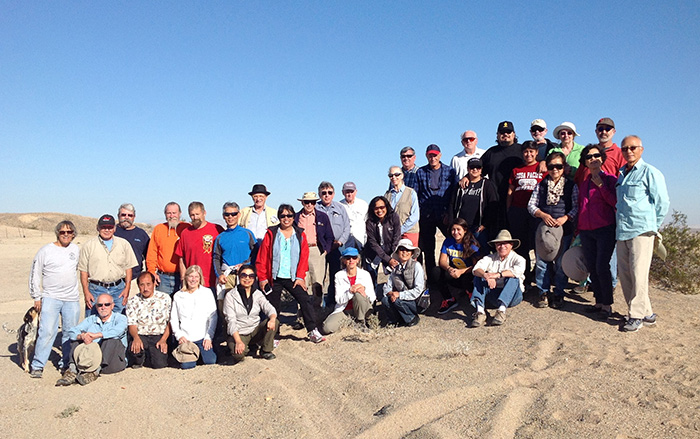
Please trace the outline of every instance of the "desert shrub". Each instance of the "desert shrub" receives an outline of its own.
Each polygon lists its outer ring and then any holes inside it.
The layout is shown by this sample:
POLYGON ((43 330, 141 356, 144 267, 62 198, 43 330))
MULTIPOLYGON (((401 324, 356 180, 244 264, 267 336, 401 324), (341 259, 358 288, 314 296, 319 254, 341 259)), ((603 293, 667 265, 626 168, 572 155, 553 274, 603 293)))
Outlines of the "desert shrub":
POLYGON ((666 262, 656 258, 652 260, 650 276, 654 282, 665 288, 672 289, 685 294, 700 294, 700 232, 692 231, 687 224, 687 215, 674 210, 671 222, 665 225, 660 229, 667 252, 666 262))

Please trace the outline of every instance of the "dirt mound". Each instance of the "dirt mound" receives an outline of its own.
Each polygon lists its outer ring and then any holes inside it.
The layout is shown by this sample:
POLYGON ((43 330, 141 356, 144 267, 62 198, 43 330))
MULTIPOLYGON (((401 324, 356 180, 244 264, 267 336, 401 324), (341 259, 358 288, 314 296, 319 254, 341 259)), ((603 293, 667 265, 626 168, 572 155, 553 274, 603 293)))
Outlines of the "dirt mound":
MULTIPOLYGON (((79 234, 84 234, 91 235, 95 234, 95 229, 98 219, 74 214, 49 212, 41 212, 39 213, 4 213, 0 214, 0 225, 11 227, 49 232, 53 233, 55 225, 59 222, 65 220, 69 220, 73 222, 77 229, 79 234)), ((153 226, 142 223, 136 223, 138 227, 144 228, 149 234, 152 230, 153 226)))

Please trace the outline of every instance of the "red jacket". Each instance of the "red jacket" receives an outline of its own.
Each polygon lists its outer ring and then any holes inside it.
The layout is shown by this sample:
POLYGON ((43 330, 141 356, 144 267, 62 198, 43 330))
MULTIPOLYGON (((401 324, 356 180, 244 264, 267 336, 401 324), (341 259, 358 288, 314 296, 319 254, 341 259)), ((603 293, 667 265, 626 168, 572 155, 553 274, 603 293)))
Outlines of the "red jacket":
MULTIPOLYGON (((261 243, 256 262, 256 268, 259 281, 269 281, 271 285, 273 282, 272 275, 273 257, 273 245, 275 241, 276 235, 279 231, 279 226, 275 225, 268 228, 261 243)), ((300 242, 299 260, 296 266, 296 279, 304 279, 308 270, 308 266, 309 248, 306 235, 303 231, 295 225, 293 225, 298 242, 300 242)), ((292 264, 295 262, 292 259, 292 264)))

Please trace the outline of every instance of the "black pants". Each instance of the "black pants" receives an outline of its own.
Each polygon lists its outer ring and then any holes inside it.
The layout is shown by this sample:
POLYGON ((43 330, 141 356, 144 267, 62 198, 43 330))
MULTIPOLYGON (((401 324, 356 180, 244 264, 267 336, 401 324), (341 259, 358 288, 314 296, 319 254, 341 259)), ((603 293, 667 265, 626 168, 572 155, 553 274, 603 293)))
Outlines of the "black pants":
POLYGON ((425 256, 425 268, 429 282, 435 282, 442 277, 441 274, 436 272, 435 250, 436 242, 435 238, 436 230, 439 229, 447 239, 450 235, 449 226, 444 224, 440 215, 431 215, 433 216, 423 217, 419 220, 419 246, 425 256))
MULTIPOLYGON (((315 296, 311 295, 299 286, 294 287, 292 279, 276 278, 272 284, 272 292, 266 297, 276 310, 279 317, 281 309, 281 296, 282 290, 287 290, 299 304, 307 331, 311 331, 317 327, 317 313, 314 306, 315 300, 315 296)), ((320 307, 320 302, 315 305, 320 307)))
POLYGON ((471 297, 471 293, 473 289, 473 275, 471 272, 464 274, 458 278, 455 279, 448 274, 444 272, 444 283, 441 284, 441 291, 442 297, 446 300, 452 298, 459 300, 460 296, 465 295, 469 298, 471 297))
MULTIPOLYGON (((110 374, 122 371, 126 368, 125 347, 119 339, 102 339, 99 343, 102 353, 101 369, 100 374, 110 374)), ((71 341, 70 365, 69 365, 71 370, 77 370, 73 356, 74 349, 82 342, 78 341, 71 341)))
POLYGON ((133 339, 129 336, 129 346, 127 350, 127 354, 130 364, 141 366, 147 365, 155 369, 158 369, 166 367, 168 358, 167 353, 163 353, 156 345, 159 340, 161 339, 162 335, 139 335, 143 345, 143 349, 138 354, 134 354, 131 350, 133 339))
POLYGON ((339 247, 336 249, 332 250, 326 255, 326 259, 328 267, 328 274, 329 284, 325 302, 325 308, 334 309, 336 303, 335 296, 335 283, 334 281, 336 273, 341 270, 341 264, 340 259, 341 255, 339 247))

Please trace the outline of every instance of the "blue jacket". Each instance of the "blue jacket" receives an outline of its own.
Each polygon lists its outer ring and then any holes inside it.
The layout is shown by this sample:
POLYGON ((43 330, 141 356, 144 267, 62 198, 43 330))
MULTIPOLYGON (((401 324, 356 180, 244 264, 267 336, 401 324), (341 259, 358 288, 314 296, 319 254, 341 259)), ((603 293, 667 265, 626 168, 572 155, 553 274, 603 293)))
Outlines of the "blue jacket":
MULTIPOLYGON (((316 227, 316 233, 317 241, 316 243, 321 250, 322 253, 330 253, 334 239, 334 237, 329 217, 317 208, 315 209, 316 221, 315 225, 316 227)), ((301 212, 297 212, 295 215, 295 224, 298 226, 299 219, 301 212)))
POLYGON ((620 241, 632 239, 644 233, 658 231, 669 209, 670 202, 664 176, 657 168, 645 163, 641 158, 629 172, 625 167, 621 168, 616 187, 617 198, 616 229, 616 239, 620 241))

